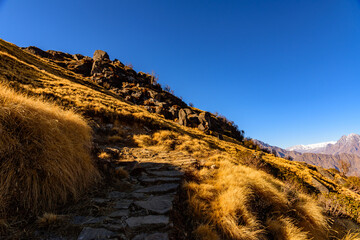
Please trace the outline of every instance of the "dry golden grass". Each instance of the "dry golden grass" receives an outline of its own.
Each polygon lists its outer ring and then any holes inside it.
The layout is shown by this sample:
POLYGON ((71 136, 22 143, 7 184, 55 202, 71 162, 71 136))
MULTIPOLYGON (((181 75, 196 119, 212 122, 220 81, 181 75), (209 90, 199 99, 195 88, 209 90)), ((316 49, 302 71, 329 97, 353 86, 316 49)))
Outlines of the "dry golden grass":
POLYGON ((183 151, 194 155, 195 156, 202 156, 210 151, 210 147, 208 143, 202 140, 197 139, 185 134, 182 134, 177 132, 166 130, 155 132, 152 136, 146 135, 136 135, 133 137, 135 142, 142 147, 151 147, 158 150, 167 151, 172 151, 176 150, 179 151, 183 151))
POLYGON ((19 95, 12 91, 0 86, 0 177, 0 209, 1 215, 16 215, 18 211, 32 213, 36 213, 40 211, 53 209, 59 204, 63 204, 71 199, 75 199, 96 180, 99 176, 89 155, 91 133, 90 128, 80 116, 69 111, 64 111, 53 105, 19 95))
POLYGON ((358 232, 353 232, 349 231, 344 238, 341 239, 344 240, 360 240, 360 233, 358 232))
POLYGON ((99 158, 102 159, 107 159, 111 158, 111 155, 109 153, 105 152, 100 152, 98 155, 99 158))
MULTIPOLYGON (((327 227, 327 219, 322 215, 322 210, 311 197, 302 194, 285 187, 282 182, 263 172, 252 169, 242 165, 236 165, 226 161, 222 161, 217 171, 213 173, 211 178, 203 178, 198 182, 193 182, 186 184, 189 194, 189 204, 192 210, 202 222, 210 222, 214 228, 218 229, 222 235, 226 236, 232 239, 260 239, 270 237, 274 237, 277 239, 307 239, 311 237, 316 237, 316 239, 327 239, 326 233, 327 227)), ((207 171, 206 175, 210 175, 207 171)))
POLYGON ((220 238, 214 230, 208 225, 203 224, 203 225, 198 226, 193 232, 194 236, 199 240, 220 240, 220 238))

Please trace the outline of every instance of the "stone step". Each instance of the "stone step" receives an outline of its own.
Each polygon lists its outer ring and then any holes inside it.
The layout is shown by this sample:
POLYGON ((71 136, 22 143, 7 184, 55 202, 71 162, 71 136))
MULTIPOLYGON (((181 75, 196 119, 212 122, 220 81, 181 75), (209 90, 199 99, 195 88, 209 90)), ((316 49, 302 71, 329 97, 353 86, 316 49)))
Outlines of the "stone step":
POLYGON ((180 177, 184 175, 184 173, 179 171, 147 171, 149 174, 157 176, 166 177, 180 177))
POLYGON ((134 199, 138 200, 143 199, 147 196, 146 195, 142 193, 133 193, 135 192, 130 193, 115 191, 113 191, 108 194, 108 198, 113 199, 134 199))
POLYGON ((161 196, 154 196, 145 201, 138 201, 134 202, 135 205, 142 208, 154 213, 161 214, 165 214, 169 212, 172 208, 172 202, 174 198, 174 196, 170 195, 165 195, 161 196))
POLYGON ((108 215, 110 217, 116 218, 120 218, 125 217, 129 215, 129 210, 125 209, 121 210, 119 210, 115 211, 108 215))
POLYGON ((154 193, 152 194, 159 193, 164 193, 176 190, 178 188, 179 184, 172 183, 169 183, 165 184, 156 185, 148 187, 147 187, 136 190, 135 193, 154 193))
POLYGON ((118 201, 115 204, 114 208, 119 209, 128 209, 131 204, 132 202, 133 204, 133 200, 123 199, 118 201))
POLYGON ((160 182, 164 183, 175 182, 180 182, 181 180, 180 178, 176 177, 143 177, 139 178, 139 181, 146 184, 160 183, 160 182))
POLYGON ((98 228, 84 227, 77 239, 80 240, 88 240, 101 239, 105 239, 114 238, 119 235, 118 234, 114 232, 108 230, 104 228, 98 228))
POLYGON ((169 218, 168 216, 160 215, 147 215, 149 216, 131 217, 126 220, 126 222, 127 226, 132 230, 134 230, 142 228, 147 229, 153 229, 165 227, 169 224, 169 218))
POLYGON ((69 222, 72 224, 77 225, 92 224, 96 224, 101 223, 108 219, 106 216, 97 217, 85 216, 76 216, 69 222))

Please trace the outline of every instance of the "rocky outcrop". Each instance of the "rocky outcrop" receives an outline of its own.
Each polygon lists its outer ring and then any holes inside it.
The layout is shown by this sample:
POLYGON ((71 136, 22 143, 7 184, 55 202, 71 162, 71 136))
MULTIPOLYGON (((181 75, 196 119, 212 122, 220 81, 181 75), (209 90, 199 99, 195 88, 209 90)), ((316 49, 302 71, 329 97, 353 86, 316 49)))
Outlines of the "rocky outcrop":
POLYGON ((78 54, 72 55, 52 50, 44 51, 38 48, 32 46, 24 49, 29 52, 38 56, 49 59, 59 65, 85 77, 89 77, 90 80, 123 97, 125 100, 144 107, 149 112, 161 115, 165 118, 176 121, 181 125, 189 127, 197 128, 206 133, 211 133, 221 138, 223 134, 239 140, 243 139, 243 132, 239 131, 235 125, 223 118, 190 107, 179 98, 168 92, 163 90, 160 85, 154 82, 154 76, 146 73, 134 71, 131 67, 126 66, 118 60, 110 60, 109 54, 102 50, 95 50, 92 58, 78 54))

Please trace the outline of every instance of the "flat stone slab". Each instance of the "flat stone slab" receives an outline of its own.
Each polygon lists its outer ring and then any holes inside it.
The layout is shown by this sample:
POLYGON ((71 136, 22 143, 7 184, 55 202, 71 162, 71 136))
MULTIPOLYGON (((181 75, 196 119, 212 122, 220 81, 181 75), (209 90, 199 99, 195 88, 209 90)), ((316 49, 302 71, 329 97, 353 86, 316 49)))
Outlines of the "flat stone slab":
POLYGON ((126 226, 126 224, 105 224, 107 225, 102 225, 102 226, 111 231, 119 232, 123 232, 126 226))
POLYGON ((139 189, 134 192, 136 193, 165 193, 171 191, 172 191, 178 188, 179 184, 171 183, 167 183, 169 184, 164 184, 156 185, 144 188, 139 189))
POLYGON ((89 240, 102 239, 106 239, 113 238, 117 236, 117 233, 110 231, 104 228, 95 228, 85 227, 83 229, 78 237, 78 240, 89 240))
POLYGON ((102 223, 103 221, 107 219, 108 218, 104 216, 100 217, 81 216, 75 216, 71 221, 70 223, 75 225, 92 224, 102 223))
POLYGON ((115 191, 108 193, 108 198, 113 199, 135 199, 137 200, 145 198, 147 196, 143 193, 133 193, 135 192, 130 193, 115 191))
POLYGON ((126 222, 129 227, 129 228, 133 229, 142 228, 158 228, 163 227, 169 224, 169 218, 168 216, 160 215, 147 215, 149 216, 132 217, 127 219, 126 222))
POLYGON ((120 210, 113 212, 110 214, 109 213, 109 217, 120 218, 120 217, 124 217, 129 215, 129 210, 120 210))
POLYGON ((144 183, 148 183, 165 182, 178 182, 182 179, 175 177, 143 177, 139 179, 139 180, 144 183))
POLYGON ((159 214, 164 214, 169 212, 172 208, 172 202, 174 198, 173 196, 165 195, 163 196, 158 196, 150 197, 148 200, 144 201, 136 201, 135 204, 137 206, 145 209, 152 212, 159 214))
POLYGON ((124 198, 129 194, 124 192, 112 191, 114 192, 110 192, 108 195, 108 198, 114 199, 119 198, 124 198))
POLYGON ((145 162, 141 163, 140 162, 138 166, 139 166, 143 168, 150 169, 150 168, 153 169, 160 169, 164 167, 165 165, 161 163, 145 162))
POLYGON ((184 173, 179 171, 147 171, 149 174, 157 176, 168 177, 180 177, 184 175, 184 173))
POLYGON ((131 204, 134 201, 130 200, 124 199, 122 200, 120 200, 116 202, 114 208, 119 209, 128 209, 131 204))
POLYGON ((168 233, 154 233, 152 234, 141 234, 136 236, 131 240, 169 240, 169 238, 168 233))

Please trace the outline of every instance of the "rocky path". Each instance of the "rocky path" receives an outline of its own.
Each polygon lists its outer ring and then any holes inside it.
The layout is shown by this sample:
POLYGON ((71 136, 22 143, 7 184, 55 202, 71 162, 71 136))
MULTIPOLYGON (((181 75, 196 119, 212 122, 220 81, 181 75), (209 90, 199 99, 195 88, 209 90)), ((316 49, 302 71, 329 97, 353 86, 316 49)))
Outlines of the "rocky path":
POLYGON ((170 214, 173 208, 173 202, 176 197, 186 169, 194 164, 196 160, 188 156, 181 153, 171 153, 166 152, 154 153, 152 151, 142 149, 137 152, 127 153, 126 150, 122 152, 122 160, 117 163, 117 168, 127 169, 130 174, 128 181, 131 187, 130 191, 122 192, 121 189, 108 192, 106 196, 93 198, 93 203, 99 207, 105 209, 103 216, 74 216, 70 223, 79 226, 83 229, 77 237, 78 240, 104 239, 155 240, 168 240, 171 231, 173 227, 173 219, 171 219, 170 214))

